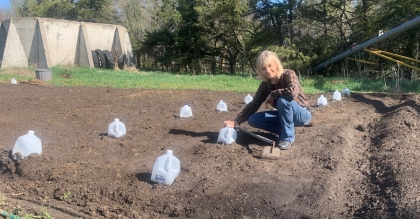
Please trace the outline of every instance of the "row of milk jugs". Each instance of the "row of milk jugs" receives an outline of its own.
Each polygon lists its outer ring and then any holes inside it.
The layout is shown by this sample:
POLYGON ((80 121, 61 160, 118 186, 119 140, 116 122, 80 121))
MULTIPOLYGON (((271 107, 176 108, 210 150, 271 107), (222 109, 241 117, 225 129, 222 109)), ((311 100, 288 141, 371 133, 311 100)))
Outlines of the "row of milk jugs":
MULTIPOLYGON (((20 156, 20 158, 24 158, 28 156, 33 153, 38 154, 42 154, 42 143, 40 139, 36 136, 34 131, 30 130, 27 134, 20 136, 15 143, 15 144, 12 151, 12 155, 17 155, 14 157, 20 156)), ((118 138, 126 134, 126 130, 125 125, 124 123, 120 122, 118 118, 116 118, 108 127, 108 136, 116 138, 118 138)))
MULTIPOLYGON (((185 104, 180 110, 180 116, 181 118, 192 117, 193 115, 191 107, 187 104, 185 104)), ((218 104, 217 102, 216 109, 216 110, 221 111, 228 111, 227 108, 227 104, 222 100, 220 100, 218 104)), ((246 104, 250 103, 253 99, 251 95, 249 93, 244 99, 244 103, 246 104)))
MULTIPOLYGON (((180 162, 178 158, 174 156, 172 150, 167 150, 166 154, 159 156, 156 160, 153 167, 151 178, 152 181, 163 184, 167 185, 171 185, 180 172, 180 162)), ((36 136, 34 131, 30 130, 27 134, 20 136, 17 140, 12 150, 12 155, 14 159, 22 159, 32 154, 42 154, 42 141, 36 136)), ((115 119, 108 127, 108 136, 118 138, 126 134, 126 129, 125 124, 118 120, 120 119, 115 119)))
MULTIPOLYGON (((180 164, 179 159, 174 156, 172 150, 167 150, 166 154, 159 156, 156 160, 153 167, 152 173, 151 180, 155 182, 167 185, 171 185, 177 176, 180 171, 180 164)), ((12 154, 15 159, 21 158, 25 158, 31 154, 42 154, 42 143, 40 139, 36 136, 34 131, 30 130, 27 134, 20 136, 15 143, 14 148, 13 146, 12 154)), ((121 122, 117 117, 113 122, 109 124, 108 129, 108 136, 111 137, 118 138, 124 136, 126 133, 126 129, 125 124, 121 122)), ((186 105, 181 110, 181 117, 187 117, 192 116, 191 108, 186 105)), ((226 104, 221 100, 217 106, 217 110, 222 111, 227 111, 226 104)), ((245 103, 247 104, 252 101, 252 97, 248 94, 244 99, 245 103)))
MULTIPOLYGON (((338 101, 340 101, 342 96, 347 97, 351 96, 350 95, 350 91, 347 87, 343 89, 341 93, 337 90, 334 91, 333 96, 333 100, 338 101)), ((317 100, 317 105, 320 106, 326 106, 328 101, 324 95, 321 95, 317 100)))

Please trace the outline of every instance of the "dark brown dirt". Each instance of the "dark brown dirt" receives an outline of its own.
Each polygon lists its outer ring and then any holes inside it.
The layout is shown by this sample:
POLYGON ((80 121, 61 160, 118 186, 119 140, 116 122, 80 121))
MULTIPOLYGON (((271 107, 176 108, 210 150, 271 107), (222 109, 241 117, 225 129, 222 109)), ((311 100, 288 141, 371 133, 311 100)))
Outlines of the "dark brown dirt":
MULTIPOLYGON (((313 118, 311 127, 300 127, 296 129, 297 140, 290 150, 283 151, 279 160, 265 160, 258 157, 260 150, 268 144, 239 132, 237 142, 230 145, 215 144, 224 120, 234 119, 244 106, 243 99, 246 93, 198 91, 155 90, 41 86, 28 84, 0 84, 0 192, 9 202, 0 209, 9 210, 21 202, 32 203, 33 207, 45 206, 53 212, 57 210, 70 218, 80 217, 91 218, 274 218, 420 218, 420 173, 419 130, 420 96, 408 94, 391 95, 379 94, 355 94, 338 102, 332 102, 332 93, 324 94, 330 102, 324 107, 315 107, 318 95, 308 95, 312 105, 313 118), (150 182, 154 160, 168 149, 172 149, 181 162, 181 172, 170 187, 150 182), (32 129, 43 142, 43 154, 16 161, 10 159, 10 152, 19 136, 25 134, 32 129), (115 140, 107 136, 107 127, 115 118, 119 118, 127 126, 127 135, 115 140), (179 110, 186 101, 193 109, 194 118, 179 118, 179 110), (221 99, 227 103, 229 112, 218 112, 214 109, 221 99)), ((269 138, 276 136, 250 128, 245 122, 242 127, 269 138)))

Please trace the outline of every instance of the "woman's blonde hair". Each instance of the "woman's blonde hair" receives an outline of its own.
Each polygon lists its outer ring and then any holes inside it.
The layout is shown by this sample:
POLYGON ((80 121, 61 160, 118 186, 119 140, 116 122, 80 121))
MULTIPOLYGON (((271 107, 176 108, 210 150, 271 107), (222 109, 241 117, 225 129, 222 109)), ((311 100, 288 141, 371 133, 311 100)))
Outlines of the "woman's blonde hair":
POLYGON ((258 73, 259 78, 263 81, 269 81, 269 79, 262 73, 261 68, 262 66, 267 64, 270 63, 274 63, 276 66, 277 64, 278 73, 277 71, 276 78, 278 79, 280 78, 284 71, 284 70, 281 64, 280 60, 277 55, 273 52, 267 50, 263 50, 259 55, 256 61, 256 65, 258 73))

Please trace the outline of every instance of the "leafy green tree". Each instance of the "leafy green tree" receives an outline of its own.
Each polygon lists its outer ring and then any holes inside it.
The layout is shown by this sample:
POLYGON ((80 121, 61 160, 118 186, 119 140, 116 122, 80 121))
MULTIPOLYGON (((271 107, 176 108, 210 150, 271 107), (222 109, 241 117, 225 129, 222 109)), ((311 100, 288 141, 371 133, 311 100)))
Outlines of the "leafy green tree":
POLYGON ((196 74, 201 72, 201 59, 204 57, 206 48, 206 42, 203 37, 204 30, 202 26, 198 25, 199 14, 195 9, 198 0, 179 0, 179 4, 177 9, 180 14, 182 19, 175 38, 176 44, 176 50, 174 54, 174 57, 177 63, 181 63, 187 67, 191 71, 196 74))
POLYGON ((27 17, 43 17, 60 19, 75 20, 77 19, 77 11, 75 8, 75 4, 73 1, 61 0, 24 0, 19 7, 18 11, 20 16, 27 17))
POLYGON ((112 23, 114 24, 119 22, 118 17, 118 13, 114 9, 111 0, 78 0, 76 3, 75 8, 77 12, 77 20, 80 21, 90 22, 107 23, 112 23))
MULTIPOLYGON (((171 71, 178 70, 172 68, 172 61, 174 61, 174 52, 176 52, 175 41, 175 34, 170 32, 169 29, 163 29, 159 30, 156 30, 152 32, 147 33, 145 38, 142 43, 142 47, 139 52, 145 55, 144 57, 150 57, 147 59, 143 59, 142 62, 143 62, 141 67, 145 67, 147 66, 167 70, 171 71)), ((176 63, 177 66, 180 63, 176 63)))
POLYGON ((199 15, 198 24, 203 28, 204 32, 203 37, 207 43, 207 54, 214 57, 225 58, 227 59, 230 73, 234 74, 236 71, 238 61, 246 54, 246 42, 252 32, 251 25, 251 19, 249 15, 249 0, 234 0, 228 1, 220 0, 206 1, 200 0, 195 8, 199 15))
POLYGON ((75 10, 74 3, 73 3, 69 1, 53 1, 49 2, 46 8, 44 17, 60 19, 73 20, 77 19, 77 11, 75 10))
POLYGON ((44 17, 48 8, 50 1, 40 0, 25 0, 22 5, 19 11, 19 15, 25 17, 44 17))
POLYGON ((197 23, 198 15, 194 8, 196 1, 184 0, 179 0, 174 6, 174 8, 169 7, 166 5, 162 5, 160 12, 161 24, 160 29, 152 31, 147 33, 142 47, 142 51, 150 55, 158 62, 169 68, 168 64, 178 66, 177 68, 185 68, 189 71, 195 74, 200 72, 200 60, 203 56, 205 44, 201 37, 202 29, 197 23), (170 16, 169 12, 173 11, 172 9, 176 9, 176 13, 173 13, 174 16, 170 16))
POLYGON ((27 17, 43 17, 50 18, 71 20, 91 22, 114 23, 118 23, 117 14, 113 7, 110 0, 80 0, 76 1, 72 0, 23 0, 18 11, 20 16, 27 17))
POLYGON ((263 42, 267 45, 274 44, 279 46, 283 46, 288 38, 290 40, 293 42, 294 38, 294 33, 293 29, 296 18, 297 2, 296 0, 291 0, 287 1, 283 0, 252 0, 251 2, 254 19, 260 21, 261 29, 259 34, 263 35, 266 40, 263 42))
MULTIPOLYGON (((312 56, 311 65, 316 65, 337 55, 343 52, 347 49, 346 46, 350 40, 352 32, 355 27, 354 19, 355 1, 337 0, 307 0, 298 4, 298 19, 295 26, 296 37, 295 44, 300 51, 310 57, 312 56)), ((331 71, 322 73, 323 74, 330 74, 331 71)))
MULTIPOLYGON (((366 38, 369 39, 378 35, 379 30, 382 30, 384 32, 388 31, 420 15, 420 6, 418 1, 412 0, 388 0, 382 2, 381 7, 375 7, 374 13, 376 16, 369 22, 367 22, 370 28, 366 30, 366 38)), ((414 45, 419 44, 420 26, 411 29, 404 32, 400 33, 396 36, 385 41, 377 45, 383 49, 396 53, 411 57, 413 55, 411 50, 417 46, 414 45)))
POLYGON ((354 2, 355 10, 353 21, 353 26, 350 41, 353 42, 362 42, 372 37, 377 34, 377 31, 379 31, 380 27, 376 27, 377 25, 373 22, 378 16, 377 12, 383 13, 380 8, 380 0, 375 0, 369 1, 363 0, 354 2))

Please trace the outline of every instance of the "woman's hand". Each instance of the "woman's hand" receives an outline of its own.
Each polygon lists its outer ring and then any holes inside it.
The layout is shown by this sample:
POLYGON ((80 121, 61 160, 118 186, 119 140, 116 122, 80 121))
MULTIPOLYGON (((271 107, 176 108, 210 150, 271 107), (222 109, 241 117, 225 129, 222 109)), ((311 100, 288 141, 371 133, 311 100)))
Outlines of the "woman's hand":
POLYGON ((224 126, 226 127, 231 126, 229 127, 233 128, 238 126, 238 123, 235 121, 227 120, 228 121, 224 121, 224 126))
POLYGON ((271 92, 267 97, 264 103, 265 103, 265 107, 268 109, 270 109, 272 106, 274 99, 271 94, 271 92))

